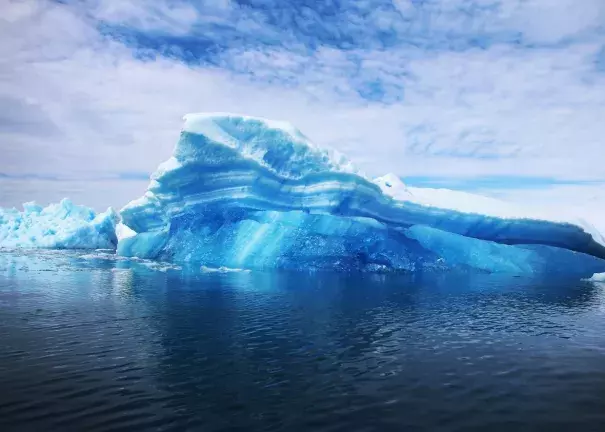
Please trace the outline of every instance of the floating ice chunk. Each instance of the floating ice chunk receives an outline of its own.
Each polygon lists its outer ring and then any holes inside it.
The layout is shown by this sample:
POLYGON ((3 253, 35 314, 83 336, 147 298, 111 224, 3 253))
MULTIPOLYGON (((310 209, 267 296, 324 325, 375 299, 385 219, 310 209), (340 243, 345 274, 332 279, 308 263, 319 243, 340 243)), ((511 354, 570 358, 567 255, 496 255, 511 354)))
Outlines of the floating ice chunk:
POLYGON ((248 272, 251 270, 236 268, 220 267, 216 268, 204 266, 202 265, 200 268, 201 271, 205 273, 235 273, 244 272, 248 272))
POLYGON ((598 282, 605 282, 605 273, 595 273, 589 280, 591 281, 598 282))
POLYGON ((56 204, 52 204, 44 208, 31 202, 23 205, 25 209, 21 212, 15 209, 0 209, 0 248, 32 248, 65 249, 89 249, 110 248, 115 249, 118 241, 114 231, 120 216, 111 208, 102 213, 98 214, 88 207, 75 205, 67 198, 56 204))

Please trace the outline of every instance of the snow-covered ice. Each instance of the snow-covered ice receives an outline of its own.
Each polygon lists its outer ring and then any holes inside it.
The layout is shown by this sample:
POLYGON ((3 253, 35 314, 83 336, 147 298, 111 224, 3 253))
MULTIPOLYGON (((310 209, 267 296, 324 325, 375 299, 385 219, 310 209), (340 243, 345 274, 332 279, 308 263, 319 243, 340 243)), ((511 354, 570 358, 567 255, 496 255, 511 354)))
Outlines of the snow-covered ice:
POLYGON ((98 214, 88 207, 76 205, 67 199, 63 199, 59 204, 52 204, 44 208, 32 202, 23 205, 23 212, 16 209, 0 209, 0 248, 36 248, 59 249, 97 249, 108 248, 115 249, 118 242, 115 231, 116 225, 120 216, 111 208, 102 213, 98 214))
POLYGON ((605 272, 603 273, 596 273, 589 279, 590 281, 599 282, 605 282, 605 272))

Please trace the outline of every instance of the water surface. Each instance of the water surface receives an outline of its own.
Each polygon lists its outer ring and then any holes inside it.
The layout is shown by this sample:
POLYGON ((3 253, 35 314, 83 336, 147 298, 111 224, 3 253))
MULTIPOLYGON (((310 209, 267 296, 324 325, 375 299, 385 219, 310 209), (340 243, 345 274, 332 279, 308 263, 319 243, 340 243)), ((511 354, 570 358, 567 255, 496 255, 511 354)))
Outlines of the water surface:
POLYGON ((194 273, 159 264, 103 259, 103 253, 93 255, 59 252, 0 253, 0 430, 173 431, 320 431, 605 430, 605 285, 590 282, 536 280, 485 275, 425 275, 407 276, 274 273, 194 273))

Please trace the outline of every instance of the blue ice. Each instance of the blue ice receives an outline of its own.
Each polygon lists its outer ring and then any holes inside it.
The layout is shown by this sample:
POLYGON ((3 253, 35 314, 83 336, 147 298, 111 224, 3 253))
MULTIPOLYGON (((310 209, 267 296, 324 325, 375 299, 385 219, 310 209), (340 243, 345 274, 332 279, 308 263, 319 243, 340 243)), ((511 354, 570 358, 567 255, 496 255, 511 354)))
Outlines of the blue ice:
POLYGON ((209 267, 265 269, 275 268, 386 271, 441 270, 455 268, 508 273, 566 273, 588 277, 605 269, 605 245, 598 232, 581 224, 532 214, 527 215, 499 207, 486 198, 452 192, 407 189, 395 175, 372 180, 361 174, 346 157, 334 151, 320 148, 289 124, 230 114, 197 114, 186 116, 183 132, 171 158, 158 167, 144 196, 131 202, 121 211, 122 223, 135 232, 119 240, 119 255, 186 263, 209 267))
POLYGON ((63 199, 59 204, 52 204, 44 208, 32 202, 23 205, 23 212, 16 209, 0 209, 0 248, 36 248, 59 249, 91 249, 116 248, 118 241, 116 235, 116 224, 120 216, 111 208, 105 212, 98 214, 88 207, 76 205, 67 199, 63 199))

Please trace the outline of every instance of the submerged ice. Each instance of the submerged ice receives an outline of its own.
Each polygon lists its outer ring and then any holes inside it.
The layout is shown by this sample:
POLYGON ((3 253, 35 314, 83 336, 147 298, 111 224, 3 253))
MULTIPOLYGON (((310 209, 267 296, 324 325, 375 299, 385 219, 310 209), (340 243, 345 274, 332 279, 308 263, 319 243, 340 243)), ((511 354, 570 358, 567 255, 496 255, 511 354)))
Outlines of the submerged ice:
POLYGON ((158 167, 144 196, 130 203, 121 211, 122 223, 118 251, 119 255, 195 264, 209 268, 287 268, 385 271, 459 268, 512 273, 570 273, 589 276, 605 270, 605 247, 599 234, 588 225, 543 219, 540 215, 522 214, 493 200, 459 192, 408 188, 395 176, 389 175, 373 180, 358 172, 350 161, 339 153, 317 147, 289 124, 229 114, 186 115, 184 128, 172 157, 158 167))

